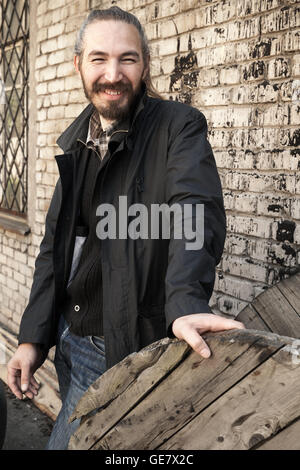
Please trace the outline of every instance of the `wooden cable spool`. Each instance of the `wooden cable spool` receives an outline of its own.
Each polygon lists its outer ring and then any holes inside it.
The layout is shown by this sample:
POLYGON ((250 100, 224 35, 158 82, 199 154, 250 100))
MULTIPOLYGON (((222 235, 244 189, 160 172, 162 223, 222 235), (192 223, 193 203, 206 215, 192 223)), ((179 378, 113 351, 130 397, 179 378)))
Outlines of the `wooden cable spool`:
POLYGON ((282 335, 296 338, 300 338, 300 272, 288 278, 283 280, 260 294, 237 316, 237 320, 243 322, 247 328, 269 331, 282 335))
POLYGON ((78 403, 71 419, 81 418, 81 424, 70 440, 69 449, 128 450, 197 450, 300 449, 300 339, 300 317, 299 274, 262 293, 238 318, 246 324, 259 329, 233 330, 203 335, 213 353, 209 359, 204 359, 193 351, 185 342, 175 339, 164 338, 127 357, 94 382, 78 403))

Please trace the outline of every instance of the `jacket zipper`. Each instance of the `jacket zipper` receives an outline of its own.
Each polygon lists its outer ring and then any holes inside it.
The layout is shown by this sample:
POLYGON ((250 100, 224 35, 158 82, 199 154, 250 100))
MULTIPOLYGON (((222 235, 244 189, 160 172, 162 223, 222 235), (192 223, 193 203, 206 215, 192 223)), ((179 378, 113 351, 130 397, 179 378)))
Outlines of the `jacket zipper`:
POLYGON ((89 146, 84 142, 80 139, 77 139, 77 141, 83 144, 84 146, 85 144, 85 147, 92 150, 96 153, 100 160, 101 162, 102 160, 101 155, 98 153, 95 147, 89 146))

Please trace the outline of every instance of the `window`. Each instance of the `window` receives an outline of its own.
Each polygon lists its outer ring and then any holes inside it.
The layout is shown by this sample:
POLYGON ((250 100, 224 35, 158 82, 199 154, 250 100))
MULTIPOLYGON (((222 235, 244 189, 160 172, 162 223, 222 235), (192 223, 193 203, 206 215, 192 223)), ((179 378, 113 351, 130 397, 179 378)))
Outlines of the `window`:
POLYGON ((6 211, 19 215, 25 215, 27 211, 27 188, 28 170, 27 166, 28 148, 28 98, 29 88, 28 84, 29 68, 29 0, 1 0, 0 5, 0 211, 6 211))

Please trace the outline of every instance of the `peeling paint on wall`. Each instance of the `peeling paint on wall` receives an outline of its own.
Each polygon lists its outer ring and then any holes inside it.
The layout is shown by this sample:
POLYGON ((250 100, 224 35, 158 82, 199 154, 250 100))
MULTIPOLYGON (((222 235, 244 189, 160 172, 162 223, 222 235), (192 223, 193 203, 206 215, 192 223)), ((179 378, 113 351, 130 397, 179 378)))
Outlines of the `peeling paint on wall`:
MULTIPOLYGON (((198 79, 199 71, 193 69, 198 67, 197 57, 195 53, 193 52, 192 47, 191 35, 189 35, 189 39, 188 46, 190 52, 186 55, 179 55, 175 57, 175 64, 174 69, 170 76, 170 84, 169 91, 174 92, 179 91, 179 100, 187 104, 191 104, 193 92, 197 89, 198 83, 198 79)), ((180 40, 178 37, 178 51, 180 47, 180 40)))
POLYGON ((276 239, 279 241, 288 241, 292 243, 294 242, 294 234, 296 226, 295 222, 287 220, 285 220, 281 222, 278 222, 278 226, 276 234, 276 239))

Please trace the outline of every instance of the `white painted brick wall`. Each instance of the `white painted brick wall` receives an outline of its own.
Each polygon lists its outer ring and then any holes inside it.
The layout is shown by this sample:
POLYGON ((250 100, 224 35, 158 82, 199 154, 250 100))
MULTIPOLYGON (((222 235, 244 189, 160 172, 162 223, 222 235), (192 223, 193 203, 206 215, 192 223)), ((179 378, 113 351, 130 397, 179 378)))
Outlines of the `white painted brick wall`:
MULTIPOLYGON (((152 53, 152 73, 158 89, 167 98, 184 101, 199 108, 207 117, 210 142, 213 148, 223 185, 228 231, 224 255, 220 264, 211 304, 215 311, 233 317, 264 288, 290 273, 299 266, 300 222, 299 90, 300 86, 299 5, 291 0, 213 0, 209 2, 194 0, 122 0, 117 2, 120 7, 134 12, 146 27, 152 53)), ((0 229, 0 322, 12 331, 17 333, 20 317, 28 300, 35 260, 43 233, 46 214, 58 175, 54 155, 60 153, 55 140, 80 112, 86 103, 80 80, 74 71, 72 62, 73 48, 77 30, 88 10, 88 0, 38 0, 37 17, 37 54, 35 61, 37 121, 35 222, 30 236, 25 237, 0 229)), ((91 7, 106 8, 113 3, 108 1, 91 0, 91 7)))

